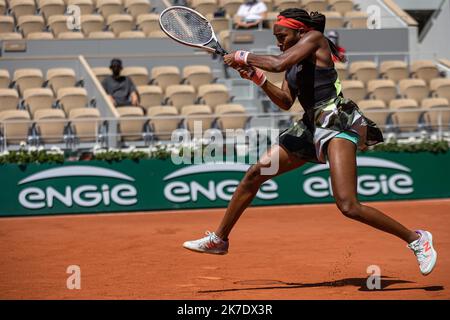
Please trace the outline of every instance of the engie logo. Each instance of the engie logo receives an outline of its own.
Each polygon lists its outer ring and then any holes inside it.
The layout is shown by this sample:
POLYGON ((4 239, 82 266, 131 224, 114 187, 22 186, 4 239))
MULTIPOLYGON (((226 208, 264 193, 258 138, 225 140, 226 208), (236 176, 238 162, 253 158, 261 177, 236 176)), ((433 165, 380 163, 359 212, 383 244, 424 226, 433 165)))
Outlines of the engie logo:
MULTIPOLYGON (((384 173, 379 175, 371 174, 358 175, 357 188, 358 195, 369 196, 373 196, 381 193, 386 196, 390 192, 401 195, 409 194, 413 192, 413 180, 408 173, 412 171, 408 168, 395 162, 378 158, 368 157, 357 157, 357 165, 359 168, 364 167, 368 167, 386 169, 393 169, 403 172, 390 175, 384 173)), ((333 195, 331 183, 329 176, 327 179, 319 176, 313 176, 306 179, 303 184, 303 189, 306 194, 315 198, 323 198, 333 195)), ((303 174, 307 175, 329 169, 329 164, 318 164, 304 171, 303 174)))
MULTIPOLYGON (((101 204, 108 206, 112 203, 123 206, 130 206, 137 203, 137 191, 135 187, 128 183, 122 183, 114 185, 103 183, 101 187, 91 184, 86 184, 74 186, 69 184, 61 188, 65 191, 59 191, 52 186, 40 188, 35 186, 28 187, 20 191, 18 200, 23 207, 29 209, 41 209, 46 207, 51 208, 55 205, 55 201, 58 201, 67 207, 72 207, 74 204, 83 207, 94 207, 101 204)), ((128 181, 135 181, 132 177, 113 170, 98 167, 88 166, 68 166, 64 167, 45 170, 30 176, 18 182, 19 186, 43 180, 53 179, 67 177, 96 177, 113 178, 128 181)))
MULTIPOLYGON (((193 180, 188 182, 178 181, 169 182, 164 189, 164 195, 167 200, 176 203, 181 203, 191 201, 196 202, 202 196, 211 201, 215 201, 218 199, 229 201, 241 180, 227 179, 219 181, 211 179, 205 179, 208 181, 203 183, 193 180)), ((229 172, 246 172, 250 166, 248 164, 234 163, 208 163, 206 164, 192 165, 178 170, 166 176, 163 180, 166 181, 190 175, 205 173, 209 173, 208 177, 214 177, 214 173, 229 172)), ((272 180, 267 180, 260 188, 256 196, 257 198, 265 200, 270 200, 278 198, 278 185, 272 180)))

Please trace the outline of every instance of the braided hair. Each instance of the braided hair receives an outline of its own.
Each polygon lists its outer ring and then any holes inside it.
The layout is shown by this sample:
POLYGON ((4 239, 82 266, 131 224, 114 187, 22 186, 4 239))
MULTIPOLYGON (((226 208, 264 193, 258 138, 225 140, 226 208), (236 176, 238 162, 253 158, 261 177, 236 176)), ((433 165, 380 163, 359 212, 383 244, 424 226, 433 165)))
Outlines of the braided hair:
MULTIPOLYGON (((318 12, 312 12, 309 14, 306 10, 298 8, 290 8, 284 10, 280 12, 280 16, 281 15, 287 18, 291 18, 301 22, 307 26, 312 28, 322 33, 323 35, 325 29, 326 17, 322 14, 318 12)), ((336 46, 329 38, 325 36, 328 42, 332 55, 336 57, 339 61, 343 62, 347 61, 345 55, 341 54, 336 46)))

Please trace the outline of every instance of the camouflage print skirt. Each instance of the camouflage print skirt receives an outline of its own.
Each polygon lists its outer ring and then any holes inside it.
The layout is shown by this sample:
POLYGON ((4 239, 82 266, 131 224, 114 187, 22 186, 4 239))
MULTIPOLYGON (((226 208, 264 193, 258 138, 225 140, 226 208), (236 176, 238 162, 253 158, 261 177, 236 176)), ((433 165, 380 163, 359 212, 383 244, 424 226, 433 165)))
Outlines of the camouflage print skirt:
POLYGON ((357 147, 360 149, 364 149, 368 146, 383 142, 383 138, 382 133, 373 121, 365 117, 356 104, 351 100, 338 97, 325 103, 305 111, 302 119, 297 121, 290 127, 281 133, 279 137, 279 144, 288 151, 309 162, 325 163, 327 156, 327 145, 329 141, 337 135, 344 132, 359 136, 357 147))

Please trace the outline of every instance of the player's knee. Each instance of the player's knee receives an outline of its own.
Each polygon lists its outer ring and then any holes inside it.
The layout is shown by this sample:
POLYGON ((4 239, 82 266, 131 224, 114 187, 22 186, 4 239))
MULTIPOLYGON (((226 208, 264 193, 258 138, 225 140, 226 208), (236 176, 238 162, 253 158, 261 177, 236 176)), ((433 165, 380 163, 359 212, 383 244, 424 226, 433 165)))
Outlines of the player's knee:
POLYGON ((352 199, 336 199, 336 203, 338 208, 342 213, 345 216, 352 219, 356 219, 359 217, 360 211, 360 204, 356 201, 352 199))
POLYGON ((245 175, 243 182, 245 187, 249 188, 250 189, 259 188, 260 185, 263 181, 261 174, 260 167, 257 165, 252 165, 248 170, 245 175))

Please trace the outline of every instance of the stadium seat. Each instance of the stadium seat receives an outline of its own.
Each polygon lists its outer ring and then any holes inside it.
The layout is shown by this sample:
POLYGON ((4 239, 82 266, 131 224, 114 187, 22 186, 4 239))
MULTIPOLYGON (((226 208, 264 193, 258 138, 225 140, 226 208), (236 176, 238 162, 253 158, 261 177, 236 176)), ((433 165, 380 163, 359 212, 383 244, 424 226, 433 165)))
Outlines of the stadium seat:
POLYGON ((190 85, 171 85, 166 88, 165 101, 166 103, 171 105, 177 108, 177 110, 180 110, 182 106, 186 105, 190 105, 194 104, 196 96, 195 88, 190 85))
POLYGON ((213 121, 212 112, 210 106, 206 105, 200 105, 188 105, 184 106, 181 110, 181 114, 186 117, 185 120, 185 125, 186 129, 190 131, 192 135, 194 132, 194 128, 196 128, 195 123, 201 123, 201 128, 203 132, 208 129, 210 129, 213 121))
POLYGON ((92 31, 94 32, 90 32, 88 38, 93 39, 113 39, 115 38, 115 34, 113 32, 109 31, 92 31))
POLYGON ((23 39, 22 34, 17 32, 11 32, 9 33, 0 33, 0 40, 18 40, 23 39))
POLYGON ((342 81, 342 80, 346 80, 348 77, 347 64, 345 63, 339 62, 335 62, 335 68, 338 74, 338 78, 342 81))
POLYGON ((390 101, 390 110, 394 111, 393 118, 395 124, 397 128, 400 132, 407 132, 416 131, 418 127, 419 119, 422 113, 416 101, 412 99, 396 99, 390 101), (403 111, 409 111, 407 112, 401 112, 403 111))
POLYGON ((29 33, 36 32, 40 32, 44 31, 45 25, 44 19, 43 16, 31 15, 23 15, 18 18, 18 23, 17 25, 19 29, 22 33, 25 38, 29 33))
POLYGON ((0 112, 4 111, 5 110, 13 110, 17 109, 19 102, 19 97, 18 92, 14 89, 4 88, 0 88, 0 112))
POLYGON ((181 80, 181 77, 179 68, 175 66, 158 66, 152 68, 151 73, 151 84, 156 84, 161 87, 164 92, 166 87, 173 84, 179 84, 181 80))
POLYGON ((225 104, 229 102, 230 96, 229 98, 228 88, 223 84, 207 84, 205 85, 201 85, 198 89, 198 97, 202 103, 207 105, 214 111, 216 106, 220 104, 225 104))
POLYGON ((40 109, 34 114, 33 118, 36 123, 36 127, 38 131, 41 141, 46 144, 49 143, 60 143, 64 141, 64 135, 65 129, 67 122, 65 115, 63 111, 59 109, 40 109))
POLYGON ((151 8, 151 4, 149 0, 124 0, 124 4, 125 6, 126 12, 133 16, 136 19, 139 15, 144 14, 150 12, 151 8))
POLYGON ((83 108, 87 106, 88 100, 87 92, 85 88, 75 87, 66 87, 62 88, 58 91, 57 98, 57 102, 59 104, 68 116, 73 109, 83 108))
POLYGON ((0 88, 8 88, 10 84, 10 74, 8 70, 4 69, 0 69, 0 88))
POLYGON ((432 60, 418 60, 411 63, 411 77, 416 78, 422 79, 426 82, 429 83, 431 79, 433 79, 439 77, 439 72, 435 64, 432 60))
POLYGON ((54 15, 63 15, 65 11, 65 4, 63 0, 37 0, 38 6, 43 17, 48 21, 49 17, 53 16, 54 15))
POLYGON ((183 80, 188 84, 193 85, 196 90, 200 85, 212 83, 213 79, 213 75, 211 69, 208 65, 188 65, 183 68, 183 80))
POLYGON ((101 127, 100 114, 99 109, 93 108, 75 108, 70 110, 69 117, 70 123, 71 121, 73 131, 77 138, 81 142, 87 142, 96 141, 98 136, 100 125, 101 127))
POLYGON ((339 12, 331 11, 323 11, 322 14, 324 14, 326 18, 326 30, 341 28, 344 26, 344 20, 342 16, 339 12))
POLYGON ((303 9, 304 9, 309 12, 315 11, 322 12, 323 12, 327 10, 328 4, 326 0, 302 0, 301 2, 303 9))
POLYGON ((70 68, 52 68, 47 71, 46 77, 48 84, 52 89, 56 96, 58 93, 59 89, 67 87, 74 87, 76 82, 76 75, 74 70, 70 68))
POLYGON ((68 0, 66 4, 71 5, 78 6, 80 10, 81 15, 89 15, 93 13, 95 8, 95 0, 68 0))
POLYGON ((72 40, 77 39, 84 39, 84 34, 81 32, 75 32, 70 31, 66 32, 63 32, 59 33, 57 38, 60 39, 68 39, 72 40))
POLYGON ((12 13, 15 17, 17 19, 22 16, 27 15, 34 15, 36 11, 36 5, 34 0, 10 0, 9 3, 9 7, 12 13))
POLYGON ((282 82, 285 78, 285 72, 265 72, 266 76, 269 81, 273 83, 282 82))
POLYGON ((224 49, 229 52, 230 50, 230 30, 222 30, 218 35, 218 37, 219 41, 223 48, 224 49))
POLYGON ((346 26, 353 29, 367 29, 367 25, 368 15, 366 12, 356 11, 349 11, 345 13, 345 16, 346 26))
POLYGON ((407 65, 404 61, 398 60, 388 60, 380 63, 380 75, 382 78, 394 80, 392 81, 397 82, 403 79, 407 79, 409 77, 409 73, 407 65))
POLYGON ((361 81, 357 80, 342 80, 341 83, 344 97, 348 98, 356 102, 365 99, 366 95, 366 90, 363 83, 361 81))
POLYGON ((146 67, 136 66, 134 66, 124 67, 121 73, 123 76, 127 76, 131 78, 132 81, 135 86, 140 86, 147 85, 149 82, 149 75, 148 71, 146 67))
POLYGON ((113 32, 117 36, 122 32, 126 31, 130 31, 134 29, 135 27, 134 20, 132 16, 128 14, 112 14, 108 16, 107 20, 107 24, 109 28, 109 30, 113 32))
POLYGON ((121 0, 97 0, 97 8, 99 13, 106 19, 111 15, 116 14, 122 14, 124 10, 124 8, 121 0))
POLYGON ((449 100, 445 98, 427 98, 423 99, 421 104, 422 108, 427 109, 426 116, 428 125, 435 129, 441 126, 445 127, 443 128, 447 130, 450 122, 450 110, 449 100))
POLYGON ((215 17, 217 18, 212 18, 210 21, 214 31, 217 34, 224 30, 229 30, 231 25, 232 24, 231 19, 224 17, 215 17))
POLYGON ((237 12, 239 8, 244 2, 244 0, 219 0, 219 6, 223 8, 225 10, 226 14, 229 18, 233 18, 237 12))
POLYGON ((145 108, 148 108, 153 106, 157 106, 161 105, 163 98, 163 93, 162 89, 158 86, 154 85, 147 85, 143 86, 137 86, 137 90, 139 94, 140 100, 140 105, 145 108))
POLYGON ((296 7, 300 7, 301 5, 301 1, 297 0, 274 0, 274 4, 273 4, 275 11, 281 12, 283 10, 290 8, 296 7))
POLYGON ((450 78, 438 78, 434 79, 431 79, 430 83, 430 87, 431 93, 433 97, 440 97, 445 98, 450 101, 450 78))
POLYGON ((142 140, 143 138, 142 134, 145 121, 143 109, 139 107, 126 106, 117 108, 117 110, 120 116, 119 125, 120 129, 121 141, 131 141, 142 140), (134 119, 126 119, 128 118, 136 118, 134 119))
POLYGON ((22 69, 16 69, 14 73, 13 80, 19 92, 19 95, 23 95, 24 90, 31 88, 37 88, 42 87, 44 81, 42 72, 40 69, 32 68, 24 68, 22 69))
POLYGON ((405 98, 417 100, 417 103, 420 103, 422 99, 426 98, 429 94, 429 90, 427 86, 426 87, 426 82, 422 79, 404 79, 399 81, 399 87, 401 96, 405 98))
POLYGON ((270 11, 266 13, 268 14, 267 15, 264 21, 265 28, 266 27, 270 29, 273 29, 273 26, 276 21, 277 17, 279 14, 279 12, 277 11, 270 11))
POLYGON ((328 0, 329 6, 329 10, 340 12, 344 17, 346 13, 350 11, 353 11, 354 5, 352 0, 328 0))
POLYGON ((159 30, 160 26, 159 25, 159 18, 158 14, 150 13, 146 13, 148 14, 142 14, 138 15, 136 19, 137 25, 139 30, 141 30, 147 35, 151 32, 157 30, 159 30))
POLYGON ((0 120, 1 124, 0 126, 3 137, 6 141, 6 144, 18 144, 22 142, 22 141, 26 142, 28 136, 30 125, 29 121, 30 117, 29 113, 25 110, 7 110, 0 112, 0 120), (26 121, 23 123, 13 123, 18 121, 26 121))
POLYGON ((244 129, 247 122, 248 116, 245 109, 242 105, 238 104, 222 104, 216 106, 215 113, 218 115, 217 122, 218 125, 221 130, 232 129, 244 129))
POLYGON ((374 80, 370 80, 367 85, 367 92, 370 99, 376 99, 384 101, 385 103, 389 103, 389 101, 395 99, 397 96, 397 89, 395 84, 392 80, 376 79, 374 80))
POLYGON ((105 21, 104 19, 101 15, 95 14, 91 15, 83 15, 80 17, 81 23, 81 29, 85 36, 89 36, 91 32, 98 32, 103 31, 103 30, 105 26, 105 21))
POLYGON ((167 35, 161 30, 156 30, 149 32, 147 35, 148 38, 167 38, 167 35))
POLYGON ((203 15, 212 14, 218 9, 218 1, 216 0, 192 0, 191 5, 191 7, 203 15))
POLYGON ((14 30, 14 18, 11 16, 0 16, 0 33, 6 33, 13 32, 14 30))
POLYGON ((53 33, 56 38, 58 38, 58 35, 63 32, 67 32, 71 31, 68 27, 68 22, 73 20, 70 16, 62 15, 51 15, 47 20, 47 24, 50 29, 53 33))
POLYGON ((132 30, 134 31, 124 31, 119 34, 118 38, 125 39, 139 39, 146 38, 146 34, 144 32, 140 31, 132 30))
POLYGON ((378 77, 377 66, 373 61, 357 61, 352 63, 351 63, 349 67, 349 75, 351 79, 355 80, 359 80, 363 82, 364 84, 368 82, 370 80, 376 79, 378 77))
POLYGON ((95 67, 91 69, 99 81, 101 83, 107 76, 112 75, 112 72, 110 68, 106 67, 95 67))
POLYGON ((50 32, 32 32, 34 33, 29 33, 26 38, 26 39, 31 40, 49 40, 54 39, 54 35, 50 32))
POLYGON ((178 116, 178 112, 175 107, 167 106, 154 106, 147 109, 147 114, 150 118, 149 123, 151 127, 153 133, 156 138, 160 140, 171 140, 171 135, 173 131, 177 129, 180 122, 180 118, 178 116))
POLYGON ((378 126, 382 127, 386 125, 388 116, 389 116, 390 112, 386 104, 383 100, 377 100, 362 100, 357 102, 359 107, 366 117, 375 122, 378 126))
POLYGON ((25 104, 29 111, 32 116, 39 110, 44 109, 48 109, 52 108, 54 97, 53 92, 48 88, 31 88, 25 90, 23 95, 25 104))

